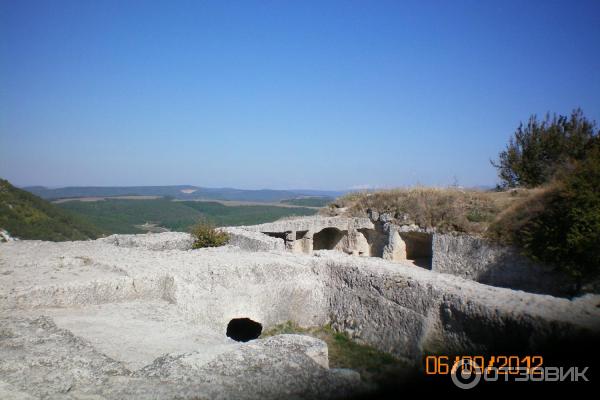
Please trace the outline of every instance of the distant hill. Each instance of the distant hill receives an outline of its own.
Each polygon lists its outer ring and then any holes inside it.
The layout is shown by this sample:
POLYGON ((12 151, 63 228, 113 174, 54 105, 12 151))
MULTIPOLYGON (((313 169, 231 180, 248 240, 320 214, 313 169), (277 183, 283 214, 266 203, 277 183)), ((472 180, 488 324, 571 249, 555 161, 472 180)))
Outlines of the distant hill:
POLYGON ((279 202, 283 200, 313 196, 330 197, 334 198, 340 196, 344 192, 336 191, 294 190, 273 190, 269 189, 249 190, 230 188, 204 188, 188 185, 179 185, 177 186, 142 186, 120 187, 76 187, 48 188, 41 186, 34 186, 22 188, 32 193, 47 200, 67 198, 92 197, 133 196, 153 196, 170 197, 181 200, 220 200, 266 202, 279 202))
POLYGON ((19 189, 13 186, 6 180, 0 179, 0 229, 4 229, 13 237, 23 239, 35 239, 55 241, 76 240, 94 239, 106 233, 84 219, 59 208, 40 198, 24 190, 19 189))
POLYGON ((311 207, 323 207, 335 200, 335 198, 326 196, 315 196, 313 197, 304 197, 292 199, 282 200, 281 203, 300 206, 311 207))

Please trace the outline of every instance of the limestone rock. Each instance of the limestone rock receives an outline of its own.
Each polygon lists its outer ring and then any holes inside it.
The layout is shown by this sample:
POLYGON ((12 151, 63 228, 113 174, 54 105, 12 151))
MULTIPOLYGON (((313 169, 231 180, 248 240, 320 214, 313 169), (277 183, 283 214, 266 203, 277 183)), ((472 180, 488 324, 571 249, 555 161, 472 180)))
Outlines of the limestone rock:
POLYGON ((289 232, 307 231, 318 232, 326 228, 335 228, 339 230, 358 229, 374 229, 373 223, 367 218, 328 217, 318 216, 314 216, 284 219, 270 223, 239 227, 243 229, 261 232, 289 232))
POLYGON ((383 223, 388 223, 393 221, 394 219, 391 213, 382 213, 379 217, 379 221, 383 223))
POLYGON ((569 294, 575 285, 571 278, 548 266, 533 262, 520 254, 516 249, 491 244, 483 239, 461 234, 433 234, 433 252, 432 270, 455 275, 487 284, 524 290, 532 292, 560 295, 569 294))
POLYGON ((395 261, 407 260, 406 244, 399 234, 397 230, 391 230, 388 236, 388 241, 383 250, 382 258, 386 260, 395 261))
POLYGON ((194 241, 192 236, 188 233, 176 232, 164 232, 162 233, 154 233, 127 235, 119 234, 106 237, 99 240, 121 247, 140 248, 159 251, 170 250, 190 250, 194 241))
MULTIPOLYGON (((381 258, 350 256, 338 251, 319 250, 316 257, 273 249, 246 251, 236 246, 187 250, 189 235, 166 233, 149 235, 120 235, 93 241, 66 242, 14 241, 0 245, 0 395, 4 398, 102 398, 106 399, 235 398, 332 398, 363 393, 359 377, 352 371, 328 369, 328 352, 322 341, 292 334, 240 343, 225 336, 230 320, 247 318, 262 324, 263 331, 290 320, 303 327, 328 324, 362 342, 412 363, 420 363, 423 355, 433 350, 439 353, 481 354, 487 352, 503 354, 519 348, 534 352, 586 343, 600 334, 600 300, 591 295, 577 299, 562 298, 485 285, 469 279, 416 267, 407 261, 390 262, 381 258)), ((329 221, 353 232, 356 247, 362 244, 363 221, 343 221, 329 221)), ((394 231, 406 243, 425 232, 406 232, 398 228, 394 231)), ((315 221, 296 223, 310 237, 315 221)))
POLYGON ((260 232, 252 231, 246 229, 235 227, 220 228, 227 232, 230 237, 229 244, 237 247, 243 250, 252 251, 268 251, 272 250, 279 251, 284 251, 285 247, 283 239, 268 236, 260 232))
POLYGON ((377 211, 372 209, 368 209, 367 212, 367 214, 370 220, 374 222, 378 221, 380 217, 378 212, 377 211))
POLYGON ((6 230, 0 229, 0 243, 12 241, 17 240, 11 236, 6 230))

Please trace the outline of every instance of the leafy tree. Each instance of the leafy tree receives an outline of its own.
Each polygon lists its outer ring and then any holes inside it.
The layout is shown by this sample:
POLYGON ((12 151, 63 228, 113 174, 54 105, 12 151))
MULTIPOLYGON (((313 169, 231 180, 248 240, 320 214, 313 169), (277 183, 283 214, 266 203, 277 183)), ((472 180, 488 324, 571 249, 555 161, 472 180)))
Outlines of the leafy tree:
POLYGON ((548 182, 554 177, 556 173, 576 160, 581 160, 584 155, 586 144, 593 138, 598 136, 598 132, 595 132, 595 123, 586 119, 581 109, 576 109, 568 116, 547 115, 543 121, 539 121, 535 115, 531 116, 526 125, 520 124, 506 148, 500 153, 497 161, 491 163, 497 168, 502 187, 534 187, 548 182))
POLYGON ((555 264, 579 280, 585 281, 600 277, 600 141, 595 137, 586 147, 586 155, 584 159, 576 163, 572 172, 565 173, 561 178, 562 182, 558 190, 542 213, 532 219, 524 228, 521 240, 526 253, 542 261, 555 264))

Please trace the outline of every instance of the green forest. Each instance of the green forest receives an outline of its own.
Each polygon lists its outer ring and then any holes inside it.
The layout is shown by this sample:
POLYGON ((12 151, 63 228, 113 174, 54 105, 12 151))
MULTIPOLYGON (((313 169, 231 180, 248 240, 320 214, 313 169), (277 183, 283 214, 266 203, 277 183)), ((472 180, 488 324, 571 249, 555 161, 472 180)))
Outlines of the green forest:
POLYGON ((318 210, 301 207, 282 207, 267 205, 227 206, 217 202, 191 201, 174 201, 167 199, 139 200, 108 199, 101 201, 88 202, 78 201, 72 201, 56 204, 62 209, 86 219, 102 229, 112 233, 139 233, 143 231, 135 226, 149 222, 173 231, 186 231, 200 219, 206 220, 217 226, 249 225, 273 221, 286 216, 294 216, 314 215, 318 210))
POLYGON ((16 188, 7 181, 0 179, 0 228, 9 232, 11 236, 24 239, 33 239, 57 241, 94 239, 108 232, 96 226, 85 219, 59 208, 44 200, 26 191, 16 188))
POLYGON ((0 180, 0 228, 5 230, 13 237, 23 239, 34 239, 56 241, 93 239, 115 233, 143 233, 147 230, 139 226, 148 223, 173 231, 187 231, 200 220, 219 226, 251 225, 273 221, 283 217, 313 215, 318 211, 314 208, 298 207, 282 207, 271 205, 250 205, 228 206, 218 202, 202 201, 175 201, 171 198, 149 199, 108 199, 96 201, 70 201, 59 203, 51 203, 27 191, 15 187, 5 180, 0 180))

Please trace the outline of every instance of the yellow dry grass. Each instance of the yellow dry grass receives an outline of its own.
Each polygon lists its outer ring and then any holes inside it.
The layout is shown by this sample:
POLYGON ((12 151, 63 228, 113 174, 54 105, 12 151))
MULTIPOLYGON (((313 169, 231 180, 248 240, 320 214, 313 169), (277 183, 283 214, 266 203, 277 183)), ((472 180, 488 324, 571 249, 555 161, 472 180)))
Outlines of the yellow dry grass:
POLYGON ((399 222, 405 224, 416 224, 424 228, 434 228, 441 232, 447 232, 454 231, 475 234, 483 234, 494 220, 505 210, 529 196, 538 189, 533 190, 523 189, 502 192, 471 190, 456 188, 414 187, 367 192, 353 192, 337 199, 323 212, 333 214, 338 208, 346 208, 345 215, 366 217, 367 210, 372 209, 382 213, 389 213, 399 222))

